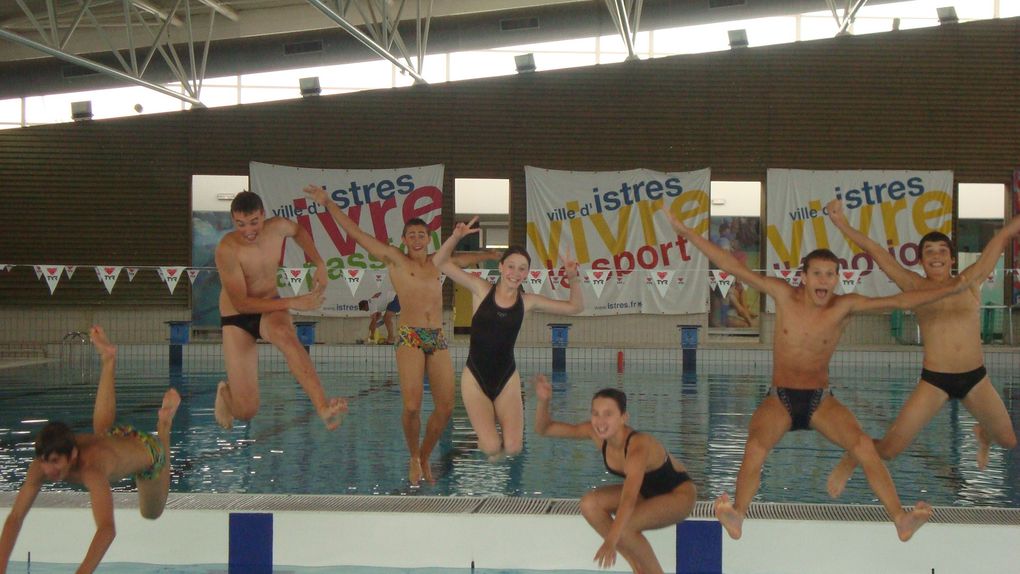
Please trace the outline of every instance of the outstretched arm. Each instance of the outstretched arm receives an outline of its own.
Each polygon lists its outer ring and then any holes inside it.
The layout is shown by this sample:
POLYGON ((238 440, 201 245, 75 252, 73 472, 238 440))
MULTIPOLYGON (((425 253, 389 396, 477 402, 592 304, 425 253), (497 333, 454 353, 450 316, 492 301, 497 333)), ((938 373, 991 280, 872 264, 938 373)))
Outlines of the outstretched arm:
POLYGON ((0 539, 0 574, 6 574, 9 560, 24 520, 41 488, 43 476, 41 462, 35 459, 30 465, 24 482, 5 521, 0 539))
POLYGON ((326 287, 328 282, 328 275, 325 263, 314 244, 314 240, 307 230, 302 226, 289 220, 285 220, 291 224, 291 231, 293 239, 303 251, 307 259, 311 261, 316 269, 313 278, 313 285, 326 287))
POLYGON ((570 283, 570 294, 569 299, 565 301, 534 294, 525 294, 525 300, 526 310, 534 309, 545 312, 566 315, 574 315, 584 311, 584 302, 580 272, 577 262, 568 254, 563 257, 565 274, 570 283))
POLYGON ((75 574, 91 574, 98 566, 116 535, 114 523, 113 502, 109 483, 104 476, 97 472, 93 472, 83 477, 83 483, 89 490, 91 499, 93 515, 96 525, 96 531, 84 559, 75 574))
POLYGON ((901 266, 894 256, 872 239, 849 224, 844 211, 842 200, 834 199, 828 203, 826 207, 831 221, 845 236, 848 240, 853 242, 867 253, 887 276, 894 281, 901 290, 914 289, 918 287, 920 278, 918 274, 901 266))
POLYGON ((535 423, 535 431, 542 437, 584 439, 593 437, 591 423, 587 421, 583 423, 572 424, 556 421, 551 418, 550 407, 552 388, 545 375, 539 374, 532 380, 538 400, 535 423))
POLYGON ((970 281, 979 286, 994 269, 997 262, 1008 244, 1010 239, 1020 233, 1020 215, 1017 215, 998 231, 986 245, 977 261, 961 272, 961 276, 965 276, 966 280, 970 281))
POLYGON ((665 206, 662 210, 679 236, 691 243, 721 269, 732 274, 749 286, 775 297, 791 288, 785 282, 778 279, 763 276, 749 268, 738 260, 729 252, 721 248, 699 234, 678 220, 665 206))
POLYGON ((335 221, 360 245, 372 255, 385 262, 396 263, 404 256, 398 248, 384 243, 366 232, 330 199, 324 187, 316 185, 308 185, 302 191, 309 194, 315 202, 324 205, 335 221))
POLYGON ((454 252, 450 258, 454 264, 461 268, 468 268, 474 266, 483 261, 498 261, 502 255, 496 251, 485 250, 487 251, 458 252, 454 252))
POLYGON ((902 292, 892 296, 882 297, 869 297, 853 294, 842 296, 850 305, 850 312, 880 311, 894 309, 909 309, 932 302, 967 289, 972 282, 958 275, 939 287, 924 289, 915 289, 902 292))
POLYGON ((307 294, 295 297, 285 297, 272 299, 248 296, 247 286, 241 266, 231 248, 221 241, 215 252, 215 260, 222 287, 234 308, 240 313, 267 313, 275 311, 292 309, 297 310, 310 310, 318 308, 324 300, 325 284, 316 284, 312 290, 307 294))
POLYGON ((462 222, 457 223, 452 233, 434 254, 432 260, 433 264, 450 279, 471 291, 474 296, 483 298, 491 287, 489 282, 464 271, 453 259, 453 251, 456 245, 465 237, 474 233, 478 233, 480 229, 472 227, 477 221, 477 216, 466 224, 462 222))

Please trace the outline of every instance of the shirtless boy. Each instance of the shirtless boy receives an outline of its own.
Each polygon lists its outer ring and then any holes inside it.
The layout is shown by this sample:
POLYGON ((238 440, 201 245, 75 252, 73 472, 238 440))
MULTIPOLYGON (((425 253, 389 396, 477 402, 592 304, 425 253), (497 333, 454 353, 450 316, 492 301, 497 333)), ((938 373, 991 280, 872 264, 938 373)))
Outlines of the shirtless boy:
POLYGON ((735 502, 725 492, 715 501, 715 514, 732 539, 739 539, 749 505, 760 484, 761 469, 769 452, 788 431, 814 429, 835 444, 850 452, 861 462, 870 485, 894 523, 900 540, 907 541, 928 519, 932 511, 927 503, 919 502, 911 512, 902 508, 890 475, 878 454, 870 437, 864 433, 853 414, 834 397, 828 387, 828 366, 851 313, 896 308, 910 308, 933 301, 965 288, 964 282, 956 279, 932 290, 918 291, 880 298, 835 294, 839 261, 831 251, 823 249, 810 252, 803 261, 803 283, 795 289, 780 279, 760 275, 739 262, 735 257, 692 230, 666 211, 676 232, 708 256, 712 262, 750 286, 773 297, 776 307, 773 353, 772 388, 752 415, 742 463, 737 477, 735 502))
POLYGON ((322 304, 327 280, 325 265, 307 231, 295 222, 281 217, 266 218, 261 198, 253 192, 245 191, 238 194, 230 204, 235 230, 225 235, 216 248, 215 259, 222 286, 219 302, 227 380, 218 384, 214 411, 216 420, 223 428, 231 428, 234 419, 251 420, 259 410, 258 363, 257 338, 266 339, 283 353, 291 372, 305 391, 321 419, 329 430, 337 428, 347 407, 346 400, 338 398, 327 399, 310 357, 297 337, 289 310, 313 310, 322 304), (308 294, 294 297, 280 297, 277 290, 277 269, 286 238, 292 238, 316 267, 313 288, 308 294))
MULTIPOLYGON (((972 429, 978 444, 977 467, 983 470, 987 464, 990 444, 994 443, 1008 449, 1016 448, 1017 438, 1005 406, 986 373, 981 345, 979 308, 982 279, 992 272, 1009 239, 1020 232, 1020 215, 997 232, 985 247, 978 260, 963 272, 976 283, 964 291, 914 309, 920 329, 923 348, 923 364, 919 382, 883 438, 875 443, 878 453, 884 460, 891 460, 901 453, 949 400, 958 400, 978 420, 972 429)), ((953 245, 949 237, 937 232, 928 233, 921 240, 919 246, 923 276, 901 266, 887 250, 848 223, 841 200, 835 199, 827 205, 830 218, 849 240, 865 250, 904 293, 935 288, 952 281, 953 245)), ((841 495, 858 462, 848 453, 833 470, 828 480, 828 492, 834 497, 841 495)))
MULTIPOLYGON (((417 485, 423 479, 433 481, 428 459, 451 417, 454 405, 454 373, 446 339, 442 329, 442 288, 439 271, 428 252, 430 237, 427 223, 417 218, 406 221, 402 235, 407 253, 374 237, 363 230, 332 201, 324 188, 317 185, 308 185, 303 190, 318 203, 324 205, 343 230, 373 256, 385 263, 394 289, 400 302, 400 315, 396 341, 396 360, 403 404, 402 427, 409 454, 408 478, 411 485, 417 485), (420 440, 420 413, 424 390, 424 378, 427 373, 434 409, 427 422, 424 437, 420 440)), ((488 259, 497 259, 500 255, 493 253, 462 254, 454 256, 456 264, 463 267, 488 259)))
POLYGON ((89 490, 96 531, 77 573, 82 574, 92 573, 96 569, 115 537, 113 502, 110 483, 132 475, 136 480, 141 515, 148 519, 156 519, 162 514, 167 500, 170 480, 170 437, 172 421, 181 400, 179 393, 171 388, 165 392, 158 414, 157 437, 123 424, 115 425, 116 413, 115 384, 116 347, 109 341, 101 328, 94 325, 90 332, 91 340, 101 358, 102 367, 93 414, 93 434, 75 434, 62 422, 50 422, 40 432, 35 442, 36 457, 29 467, 26 478, 5 522, 0 540, 0 574, 5 574, 17 538, 25 518, 45 481, 64 481, 84 485, 89 490))

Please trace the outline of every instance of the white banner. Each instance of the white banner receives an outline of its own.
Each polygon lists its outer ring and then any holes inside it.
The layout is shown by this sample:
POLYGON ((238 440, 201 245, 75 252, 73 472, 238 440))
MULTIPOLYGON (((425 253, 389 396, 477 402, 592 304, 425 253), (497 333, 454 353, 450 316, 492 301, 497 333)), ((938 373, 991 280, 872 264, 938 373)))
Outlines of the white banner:
MULTIPOLYGON (((859 247, 850 243, 829 219, 825 205, 834 198, 841 198, 849 224, 888 249, 902 265, 920 272, 918 241, 931 230, 951 234, 953 195, 953 175, 951 171, 828 171, 769 169, 767 173, 767 195, 766 266, 770 271, 800 268, 802 258, 815 248, 829 248, 841 261, 841 268, 863 271, 856 292, 869 296, 883 296, 898 293, 898 289, 859 247)), ((773 313, 774 304, 769 297, 768 310, 773 313)))
POLYGON ((108 294, 112 294, 112 291, 122 269, 120 266, 96 266, 95 269, 98 277, 108 292, 108 294))
MULTIPOLYGON (((267 217, 280 216, 296 221, 311 233, 320 254, 326 263, 329 278, 324 305, 319 310, 298 314, 340 316, 360 316, 356 301, 342 275, 347 268, 374 270, 384 269, 384 263, 371 256, 340 228, 323 206, 314 203, 302 190, 308 184, 324 185, 334 202, 366 232, 379 240, 402 248, 402 232, 405 221, 418 217, 425 221, 431 234, 433 250, 440 245, 443 165, 403 168, 367 170, 349 170, 300 168, 252 162, 250 168, 251 190, 260 195, 265 205, 267 217)), ((292 241, 287 241, 280 265, 291 268, 303 266, 306 262, 302 250, 292 241)), ((284 289, 287 285, 281 282, 277 288, 284 289)))
POLYGON ((679 219, 707 237, 710 200, 710 170, 666 173, 642 169, 619 172, 582 172, 549 170, 526 166, 528 252, 532 258, 532 267, 549 270, 549 280, 541 289, 542 294, 561 299, 569 296, 563 268, 563 257, 572 257, 587 270, 611 272, 616 279, 603 284, 604 292, 596 293, 591 279, 585 283, 586 315, 604 315, 637 313, 676 314, 706 312, 708 308, 708 285, 704 282, 690 282, 682 289, 671 289, 664 295, 645 280, 629 281, 629 275, 636 271, 673 270, 683 272, 709 269, 707 257, 678 238, 664 215, 656 212, 664 205, 679 219))

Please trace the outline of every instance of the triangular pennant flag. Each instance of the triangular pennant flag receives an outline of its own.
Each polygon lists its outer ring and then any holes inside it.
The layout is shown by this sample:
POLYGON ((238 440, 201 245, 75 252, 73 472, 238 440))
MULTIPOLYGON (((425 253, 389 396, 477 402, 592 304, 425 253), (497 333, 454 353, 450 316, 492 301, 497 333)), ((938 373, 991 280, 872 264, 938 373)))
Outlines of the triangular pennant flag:
POLYGON ((0 270, 5 271, 10 271, 15 266, 8 264, 0 264, 0 270))
POLYGON ((646 272, 646 283, 650 283, 655 286, 661 296, 664 297, 672 282, 675 270, 650 270, 646 272))
POLYGON ((716 286, 719 290, 720 295, 724 298, 726 297, 736 278, 731 274, 725 271, 719 270, 711 270, 712 275, 714 275, 716 286))
POLYGON ((35 265, 33 266, 37 279, 41 279, 43 275, 42 265, 35 265))
POLYGON ((676 286, 681 287, 686 285, 685 280, 686 282, 686 275, 682 273, 676 273, 674 277, 674 282, 676 286))
POLYGON ((378 272, 374 272, 373 275, 375 281, 375 285, 377 289, 381 287, 384 281, 385 277, 384 273, 378 272))
POLYGON ((68 265, 70 266, 65 266, 64 270, 69 280, 72 279, 73 275, 76 270, 77 266, 72 266, 68 265))
POLYGON ((799 269, 777 269, 774 271, 776 277, 784 280, 792 287, 797 288, 801 283, 802 277, 799 269))
POLYGON ((526 282, 534 294, 539 293, 547 281, 549 276, 549 271, 546 269, 534 269, 529 271, 526 282))
POLYGON ((364 269, 355 269, 349 268, 344 270, 343 276, 345 279, 351 292, 352 296, 355 294, 361 282, 364 275, 364 269))
POLYGON ((441 285, 444 285, 447 278, 447 277, 445 274, 441 273, 439 275, 439 281, 441 285))
POLYGON ((293 292, 296 296, 300 291, 310 268, 303 267, 298 268, 283 268, 284 275, 286 280, 292 289, 293 292))
POLYGON ((52 295, 57 285, 64 270, 64 266, 60 265, 42 265, 41 269, 46 282, 52 295))
POLYGON ((138 271, 138 268, 134 267, 126 267, 125 269, 127 273, 129 282, 132 282, 134 277, 138 271))
POLYGON ((480 278, 484 280, 489 280, 490 269, 465 269, 465 271, 472 275, 480 278))
POLYGON ((174 290, 186 268, 182 266, 159 266, 159 271, 165 283, 169 289, 171 294, 173 294, 174 290))
POLYGON ((612 271, 606 270, 585 270, 586 281, 591 284, 596 296, 596 299, 600 298, 601 294, 609 279, 612 275, 612 271))
POLYGON ((187 269, 187 273, 191 284, 194 285, 195 282, 201 271, 200 269, 187 269))
POLYGON ((108 294, 112 294, 112 290, 120 274, 122 267, 118 266, 96 266, 95 269, 98 277, 108 292, 108 294))
POLYGON ((841 269, 838 275, 843 294, 848 294, 853 293, 860 282, 861 278, 862 270, 850 269, 841 269))
POLYGON ((165 282, 166 280, 166 276, 162 268, 157 268, 156 270, 157 274, 161 281, 165 282))
POLYGON ((716 280, 715 276, 712 272, 712 270, 709 270, 709 279, 710 291, 716 289, 716 280))

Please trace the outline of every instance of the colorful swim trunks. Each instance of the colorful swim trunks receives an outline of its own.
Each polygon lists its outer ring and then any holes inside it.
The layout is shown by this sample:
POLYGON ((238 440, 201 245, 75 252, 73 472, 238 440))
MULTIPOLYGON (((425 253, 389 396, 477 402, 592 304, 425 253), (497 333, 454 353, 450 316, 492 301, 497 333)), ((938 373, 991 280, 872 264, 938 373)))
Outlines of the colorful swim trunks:
POLYGON ((396 344, 397 348, 402 345, 422 350, 424 354, 429 355, 439 350, 444 350, 448 348, 447 342, 441 328, 410 327, 402 324, 399 328, 396 344))
POLYGON ((128 424, 119 424, 110 429, 107 436, 137 438, 148 448, 152 461, 152 465, 146 469, 134 475, 136 479, 142 479, 151 480, 157 478, 164 467, 166 463, 166 456, 161 444, 157 438, 145 432, 137 430, 132 426, 128 424))

